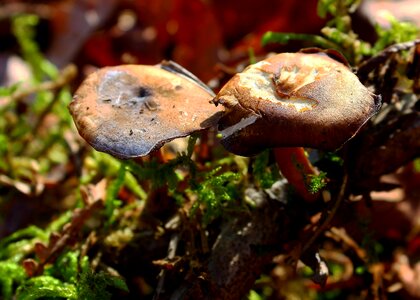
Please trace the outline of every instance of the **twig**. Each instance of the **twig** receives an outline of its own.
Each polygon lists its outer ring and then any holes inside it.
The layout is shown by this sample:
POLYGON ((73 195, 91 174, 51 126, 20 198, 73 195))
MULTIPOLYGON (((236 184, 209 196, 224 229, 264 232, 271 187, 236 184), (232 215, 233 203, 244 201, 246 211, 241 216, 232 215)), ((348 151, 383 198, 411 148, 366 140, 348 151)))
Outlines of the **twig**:
POLYGON ((20 89, 8 97, 10 102, 13 101, 20 101, 21 99, 38 92, 50 90, 54 90, 60 88, 73 80, 77 74, 77 69, 75 65, 71 64, 63 69, 60 74, 55 80, 43 82, 35 86, 24 89, 20 89))
POLYGON ((345 228, 341 228, 333 227, 325 234, 329 237, 337 241, 337 242, 341 241, 342 242, 353 250, 362 261, 366 261, 367 257, 366 251, 358 245, 356 241, 351 237, 346 232, 345 228))
MULTIPOLYGON (((24 98, 34 93, 51 90, 55 90, 60 88, 64 86, 73 80, 77 74, 77 70, 76 66, 71 64, 66 67, 62 70, 60 74, 55 80, 43 82, 36 86, 34 86, 24 90, 18 91, 10 96, 8 97, 10 102, 13 101, 19 101, 24 98)), ((33 130, 26 135, 23 139, 23 143, 30 141, 33 135, 37 133, 40 127, 51 110, 56 103, 60 99, 56 94, 53 99, 43 110, 39 115, 33 127, 33 130)), ((27 154, 31 147, 22 148, 22 153, 27 154)))
MULTIPOLYGON (((167 259, 173 259, 175 256, 180 237, 178 232, 172 235, 172 236, 169 243, 167 259)), ((159 279, 157 286, 155 296, 154 294, 153 300, 155 300, 159 299, 161 294, 164 292, 163 287, 164 289, 164 284, 166 271, 163 268, 158 275, 159 279)))
POLYGON ((386 48, 376 55, 365 61, 360 64, 357 71, 357 76, 360 78, 364 78, 373 70, 379 65, 387 60, 392 54, 407 50, 415 46, 420 43, 420 39, 407 42, 395 44, 386 48))
POLYGON ((407 114, 403 114, 394 118, 388 117, 389 120, 382 121, 381 126, 376 126, 368 130, 359 137, 357 141, 357 151, 352 152, 354 166, 351 170, 350 178, 355 179, 357 178, 357 182, 352 182, 352 190, 356 189, 359 192, 371 189, 374 182, 377 186, 378 178, 382 175, 392 172, 416 158, 420 150, 420 123, 419 112, 412 112, 407 114))
POLYGON ((344 199, 348 181, 348 175, 349 174, 345 173, 336 202, 334 204, 330 212, 327 210, 323 213, 323 217, 321 217, 321 220, 324 219, 324 222, 318 227, 314 233, 305 244, 302 249, 302 253, 306 252, 307 250, 311 248, 313 244, 317 239, 326 229, 335 215, 342 202, 344 199))

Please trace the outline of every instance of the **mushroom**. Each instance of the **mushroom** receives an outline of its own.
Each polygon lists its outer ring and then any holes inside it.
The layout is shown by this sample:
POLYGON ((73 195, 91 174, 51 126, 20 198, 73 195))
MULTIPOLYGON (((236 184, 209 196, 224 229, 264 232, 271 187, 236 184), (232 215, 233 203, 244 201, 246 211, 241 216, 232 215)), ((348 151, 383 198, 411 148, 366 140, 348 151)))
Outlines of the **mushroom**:
POLYGON ((159 148, 165 143, 179 137, 184 137, 196 132, 216 125, 221 113, 220 109, 211 104, 210 100, 214 97, 213 91, 189 72, 175 63, 167 61, 155 66, 135 65, 126 65, 103 68, 89 75, 77 90, 69 107, 76 126, 81 136, 98 151, 106 152, 116 157, 125 159, 144 156, 159 148))
POLYGON ((216 104, 224 105, 226 112, 219 121, 218 128, 222 136, 221 144, 228 150, 238 155, 252 156, 267 148, 274 148, 275 157, 281 172, 300 195, 309 202, 316 198, 308 190, 310 174, 316 174, 316 171, 307 158, 302 147, 306 147, 332 151, 339 148, 356 134, 359 130, 380 108, 380 97, 373 94, 359 81, 346 64, 346 60, 337 52, 332 50, 325 51, 312 49, 297 53, 283 53, 275 55, 247 67, 244 71, 233 76, 212 101, 216 104))

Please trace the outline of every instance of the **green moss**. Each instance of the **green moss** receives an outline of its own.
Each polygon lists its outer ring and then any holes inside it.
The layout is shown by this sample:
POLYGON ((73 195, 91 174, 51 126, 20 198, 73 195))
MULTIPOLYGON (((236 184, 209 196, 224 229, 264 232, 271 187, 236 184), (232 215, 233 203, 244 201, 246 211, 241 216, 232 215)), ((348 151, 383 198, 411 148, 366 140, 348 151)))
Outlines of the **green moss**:
POLYGON ((418 158, 414 160, 414 171, 418 173, 420 173, 420 158, 418 158))
POLYGON ((120 165, 116 178, 109 184, 106 192, 105 205, 105 210, 104 212, 106 216, 106 224, 109 225, 115 221, 116 213, 116 209, 121 206, 122 202, 117 199, 119 191, 124 184, 125 180, 126 172, 126 165, 123 161, 120 165))
POLYGON ((249 292, 248 299, 249 300, 261 300, 266 299, 263 296, 259 295, 256 291, 252 290, 249 292))
POLYGON ((378 39, 372 49, 372 54, 376 54, 386 47, 391 45, 395 43, 399 43, 408 41, 413 40, 417 38, 420 32, 419 28, 413 23, 400 21, 390 14, 386 16, 390 24, 390 27, 385 29, 376 24, 375 28, 378 35, 378 39))
POLYGON ((257 185, 264 189, 270 188, 280 177, 278 169, 275 164, 270 165, 269 160, 270 150, 266 150, 259 154, 255 159, 252 166, 253 171, 253 175, 255 179, 257 185))
POLYGON ((38 299, 48 297, 54 298, 75 299, 79 299, 77 293, 76 286, 73 284, 66 283, 59 280, 50 276, 37 276, 29 279, 19 286, 16 293, 16 300, 27 300, 38 299))
POLYGON ((34 39, 35 37, 35 32, 34 27, 39 23, 39 17, 35 15, 17 15, 13 18, 12 27, 12 31, 18 42, 20 46, 23 57, 32 69, 32 73, 36 82, 40 82, 44 80, 44 76, 48 76, 50 78, 54 78, 58 76, 58 72, 55 66, 50 62, 44 58, 39 49, 39 48, 34 39))
POLYGON ((197 195, 197 201, 194 203, 192 211, 193 213, 200 205, 204 205, 203 220, 204 225, 208 224, 211 220, 220 216, 221 215, 226 204, 239 196, 237 183, 241 177, 239 174, 229 171, 220 173, 222 167, 218 167, 206 174, 206 178, 197 185, 191 191, 197 195))
POLYGON ((26 277, 26 273, 21 265, 15 262, 11 261, 0 261, 0 285, 3 299, 7 300, 12 299, 13 293, 13 287, 22 283, 26 277))
POLYGON ((123 291, 128 292, 128 288, 125 282, 122 278, 110 275, 104 272, 93 273, 90 269, 85 269, 82 273, 79 280, 77 284, 77 299, 96 300, 104 300, 111 299, 112 294, 109 289, 111 288, 123 291))
POLYGON ((321 171, 318 175, 309 175, 309 183, 308 190, 309 192, 314 194, 318 192, 323 189, 326 185, 326 173, 321 171))

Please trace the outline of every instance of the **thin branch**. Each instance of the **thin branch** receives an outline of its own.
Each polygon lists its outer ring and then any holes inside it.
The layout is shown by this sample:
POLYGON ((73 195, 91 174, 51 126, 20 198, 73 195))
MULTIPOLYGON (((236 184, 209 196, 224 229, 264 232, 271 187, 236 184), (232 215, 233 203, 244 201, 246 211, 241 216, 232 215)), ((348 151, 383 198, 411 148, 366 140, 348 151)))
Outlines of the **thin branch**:
MULTIPOLYGON (((167 258, 169 260, 174 258, 175 256, 180 237, 179 233, 174 233, 171 238, 169 244, 167 258)), ((162 269, 159 274, 158 276, 159 280, 157 286, 155 294, 153 298, 155 300, 159 299, 161 294, 164 293, 164 287, 166 270, 162 269)))
POLYGON ((9 102, 15 101, 19 101, 24 98, 32 94, 37 93, 42 91, 55 90, 60 88, 67 84, 73 80, 77 74, 77 69, 75 65, 70 64, 63 69, 60 74, 55 80, 43 82, 35 86, 30 87, 26 89, 20 89, 8 97, 9 102))
POLYGON ((402 43, 395 44, 388 47, 376 55, 361 63, 358 68, 357 73, 358 78, 364 78, 373 70, 379 65, 386 61, 392 54, 407 50, 415 46, 420 43, 420 39, 402 43))
POLYGON ((322 223, 311 236, 307 242, 305 244, 302 249, 302 254, 306 251, 311 248, 314 243, 322 233, 324 233, 327 228, 331 222, 341 204, 345 197, 345 192, 347 188, 348 178, 348 174, 346 173, 343 178, 343 179, 337 199, 334 204, 331 210, 332 211, 327 210, 322 214, 325 214, 321 218, 321 220, 325 219, 322 223))

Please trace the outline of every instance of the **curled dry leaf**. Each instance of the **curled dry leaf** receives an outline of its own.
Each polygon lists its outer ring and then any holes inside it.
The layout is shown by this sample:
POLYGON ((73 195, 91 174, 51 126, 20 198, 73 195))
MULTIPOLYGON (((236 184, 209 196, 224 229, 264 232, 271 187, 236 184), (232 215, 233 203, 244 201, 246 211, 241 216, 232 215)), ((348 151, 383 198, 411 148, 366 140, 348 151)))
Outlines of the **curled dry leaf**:
POLYGON ((48 244, 38 243, 36 244, 34 249, 39 261, 35 264, 28 259, 25 267, 26 271, 29 276, 41 274, 45 265, 48 263, 53 263, 64 250, 68 246, 74 245, 78 240, 81 230, 85 223, 92 215, 96 211, 103 207, 103 201, 98 200, 82 208, 75 209, 70 223, 67 223, 59 233, 51 233, 48 244))
POLYGON ((0 184, 8 186, 13 187, 20 192, 26 195, 31 195, 32 189, 30 184, 15 180, 5 175, 1 174, 0 175, 0 184))
POLYGON ((34 259, 30 258, 26 259, 22 262, 23 269, 24 267, 26 274, 30 277, 31 277, 35 276, 39 265, 34 259))
POLYGON ((134 65, 126 65, 104 68, 90 75, 82 84, 77 91, 69 108, 81 136, 97 150, 109 153, 120 158, 130 158, 143 156, 161 147, 164 143, 179 137, 187 136, 195 132, 214 126, 218 122, 220 110, 209 102, 214 96, 210 89, 193 75, 175 63, 167 62, 157 66, 134 65))
POLYGON ((357 184, 362 185, 370 186, 369 181, 376 179, 380 176, 391 172, 415 159, 420 154, 420 112, 411 112, 409 113, 400 115, 398 118, 393 118, 384 122, 379 128, 372 129, 361 137, 360 146, 353 155, 358 158, 352 171, 354 178, 361 178, 364 180, 357 184))
POLYGON ((393 264, 393 268, 396 272, 399 279, 401 281, 404 288, 410 296, 417 299, 420 298, 420 262, 416 262, 412 267, 409 262, 409 258, 406 254, 402 253, 395 253, 395 261, 393 264))
POLYGON ((316 51, 312 49, 307 53, 283 53, 275 55, 248 67, 246 71, 236 74, 221 90, 213 102, 226 106, 227 112, 220 120, 219 127, 223 136, 222 143, 228 150, 240 155, 253 155, 266 148, 273 147, 290 147, 301 146, 329 150, 334 150, 338 148, 355 135, 358 131, 378 110, 380 106, 380 97, 374 95, 365 87, 344 63, 339 55, 330 51, 316 51))

